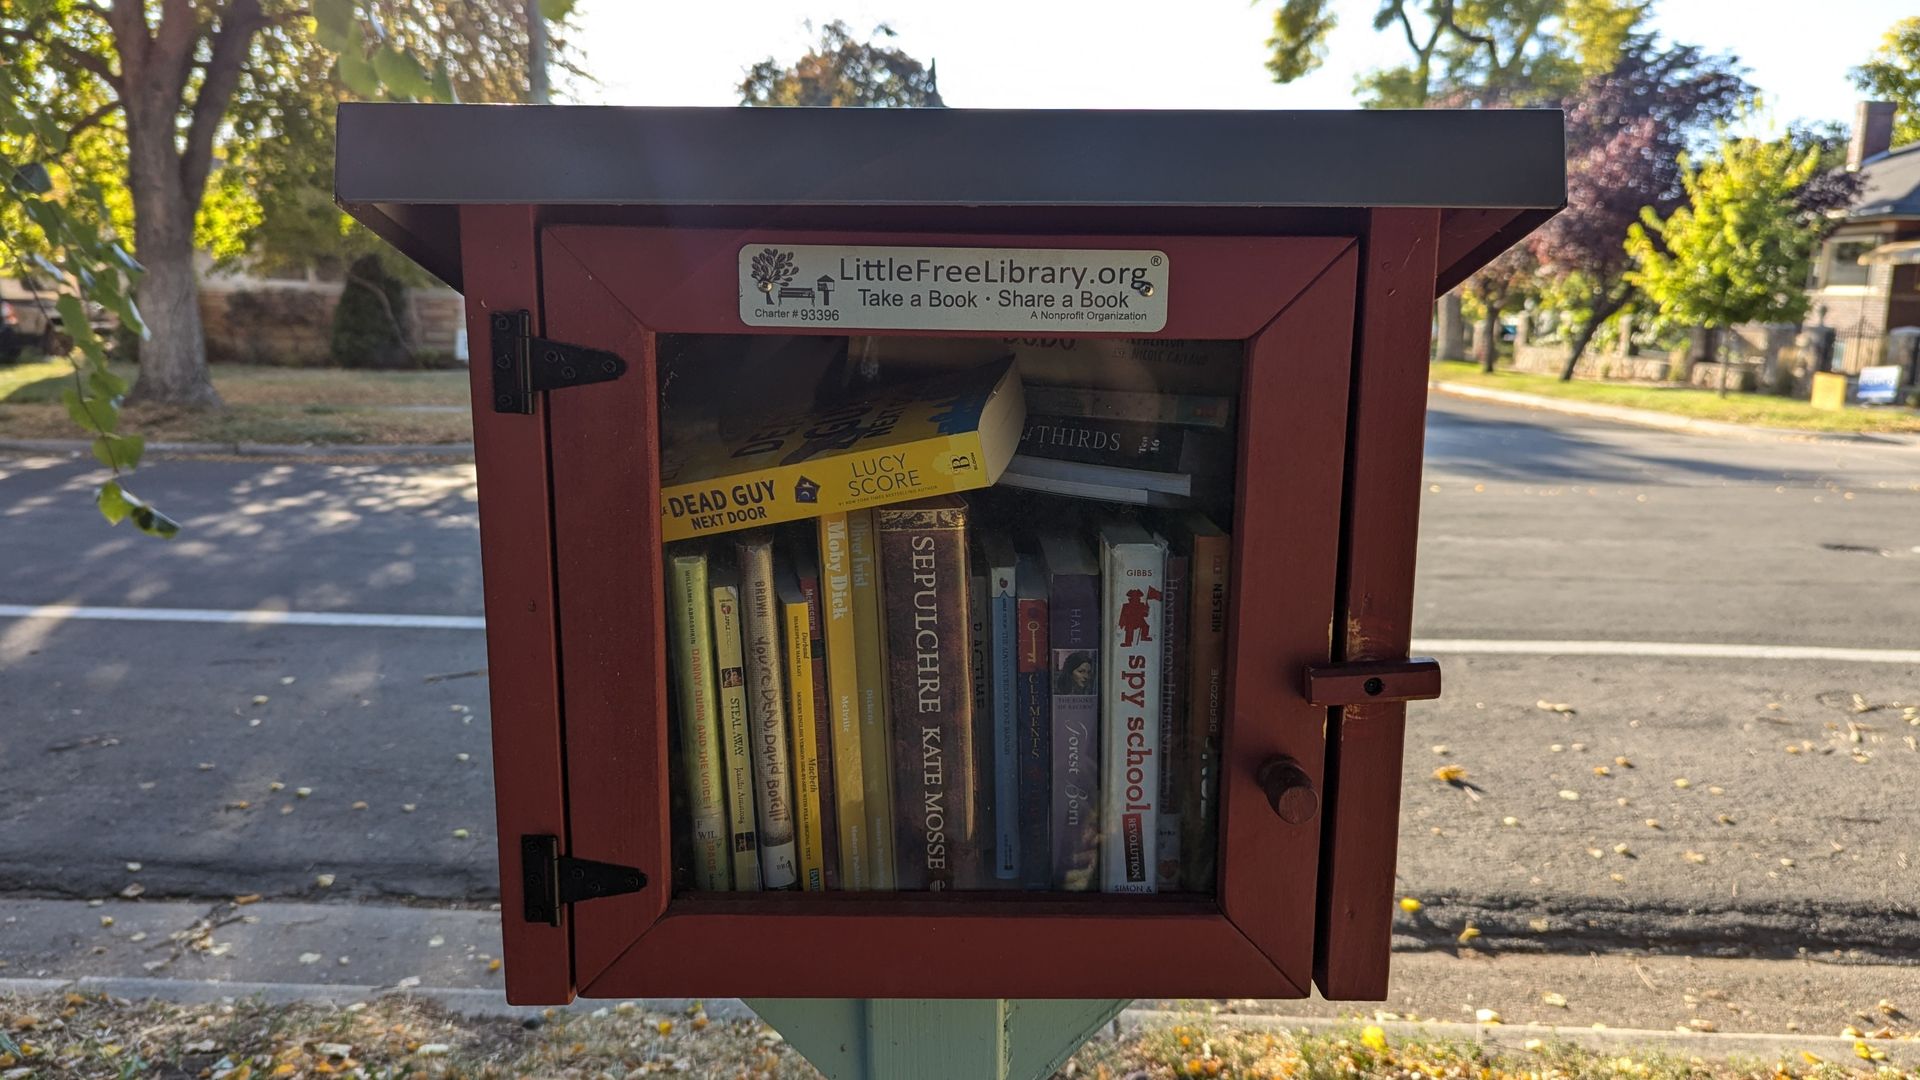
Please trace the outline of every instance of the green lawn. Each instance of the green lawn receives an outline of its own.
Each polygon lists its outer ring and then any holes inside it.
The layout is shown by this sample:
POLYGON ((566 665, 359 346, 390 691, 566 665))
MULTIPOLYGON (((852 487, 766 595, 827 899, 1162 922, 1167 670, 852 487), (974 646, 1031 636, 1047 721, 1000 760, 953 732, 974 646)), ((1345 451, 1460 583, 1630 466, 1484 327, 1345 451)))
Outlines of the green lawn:
MULTIPOLYGON (((121 428, 157 442, 312 444, 444 444, 471 440, 466 371, 353 371, 216 364, 212 377, 228 408, 208 412, 133 406, 127 410, 121 428)), ((72 366, 62 358, 0 367, 0 438, 35 439, 81 438, 60 402, 61 391, 72 385, 72 366)), ((136 367, 115 364, 114 371, 130 383, 137 377, 136 367)))
POLYGON ((1838 412, 1816 409, 1804 401, 1772 396, 1730 392, 1724 399, 1713 390, 1580 380, 1563 383, 1553 377, 1502 370, 1489 375, 1471 362, 1444 361, 1430 365, 1429 377, 1432 382, 1481 387, 1565 399, 1657 411, 1708 420, 1809 431, 1865 433, 1920 433, 1920 413, 1909 409, 1852 407, 1838 412))

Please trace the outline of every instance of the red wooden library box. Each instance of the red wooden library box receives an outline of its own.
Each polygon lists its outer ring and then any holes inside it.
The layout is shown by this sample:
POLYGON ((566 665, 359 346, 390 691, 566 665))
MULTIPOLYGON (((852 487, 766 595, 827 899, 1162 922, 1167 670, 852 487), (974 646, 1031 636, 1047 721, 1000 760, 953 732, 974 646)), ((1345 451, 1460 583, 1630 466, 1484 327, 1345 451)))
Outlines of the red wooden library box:
MULTIPOLYGON (((1210 997, 1381 998, 1386 986, 1405 701, 1438 695, 1438 667, 1408 657, 1432 301, 1551 216, 1565 201, 1559 112, 1039 112, 345 105, 339 115, 337 201, 357 218, 466 297, 473 392, 508 997, 517 1004, 634 996, 1061 998, 1210 997), (699 342, 698 375, 742 413, 802 405, 786 356, 931 349, 1011 349, 1033 386, 1058 373, 1019 350, 1107 350, 1154 364, 1155 342, 1229 343, 1233 440, 1217 480, 1216 518, 1231 537, 1213 877, 1195 891, 1140 895, 1087 892, 699 892, 675 873, 671 693, 662 558, 662 371, 699 342), (1133 266, 1130 293, 1082 294, 1074 315, 985 286, 962 310, 904 311, 845 272, 849 252, 907 260, 1017 257, 1061 267, 1133 266), (840 276, 804 265, 799 286, 747 279, 749 256, 766 250, 841 253, 840 276)), ((1097 388, 1135 389, 1141 368, 1117 361, 1097 388)), ((1059 505, 1037 496, 1015 518, 1053 520, 1059 505)))

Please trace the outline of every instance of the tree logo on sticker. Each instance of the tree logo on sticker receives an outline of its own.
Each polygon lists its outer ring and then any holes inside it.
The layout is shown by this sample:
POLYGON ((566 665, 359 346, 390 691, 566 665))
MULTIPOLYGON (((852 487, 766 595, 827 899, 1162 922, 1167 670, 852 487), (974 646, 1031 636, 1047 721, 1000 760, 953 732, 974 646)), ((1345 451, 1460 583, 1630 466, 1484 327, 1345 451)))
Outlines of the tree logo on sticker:
POLYGON ((790 284, 799 272, 794 253, 769 247, 754 256, 750 264, 750 274, 760 291, 777 305, 789 300, 806 299, 814 306, 830 305, 835 279, 830 275, 822 274, 811 287, 795 287, 790 284))

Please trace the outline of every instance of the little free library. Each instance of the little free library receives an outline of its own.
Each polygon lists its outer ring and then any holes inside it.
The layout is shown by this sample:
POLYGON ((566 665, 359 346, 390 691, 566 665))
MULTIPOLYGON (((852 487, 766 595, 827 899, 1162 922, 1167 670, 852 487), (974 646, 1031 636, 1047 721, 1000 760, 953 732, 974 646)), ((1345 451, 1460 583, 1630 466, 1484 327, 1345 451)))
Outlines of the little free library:
POLYGON ((519 1004, 630 996, 977 999, 1382 996, 1386 983, 1405 706, 1440 690, 1438 665, 1408 655, 1431 303, 1564 205, 1561 115, 1552 111, 1208 112, 569 108, 366 104, 341 108, 336 198, 351 214, 465 296, 469 323, 508 998, 519 1004))

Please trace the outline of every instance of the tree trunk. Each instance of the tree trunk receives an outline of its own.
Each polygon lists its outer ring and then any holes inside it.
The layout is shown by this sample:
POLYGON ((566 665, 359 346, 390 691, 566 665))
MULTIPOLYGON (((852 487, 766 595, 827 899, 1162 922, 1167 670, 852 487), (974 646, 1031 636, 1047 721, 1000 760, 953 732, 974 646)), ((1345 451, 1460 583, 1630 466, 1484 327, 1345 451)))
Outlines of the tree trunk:
POLYGON ((1495 371, 1498 352, 1499 324, 1500 312, 1492 303, 1486 305, 1479 338, 1479 360, 1483 372, 1490 373, 1495 371))
POLYGON ((1633 293, 1631 289, 1624 289, 1617 295, 1603 293, 1595 296, 1588 317, 1575 334, 1559 380, 1563 382, 1571 381, 1578 362, 1603 323, 1624 306, 1633 293))
POLYGON ((1436 337, 1438 350, 1436 358, 1442 360, 1462 360, 1467 358, 1466 326, 1462 311, 1461 297, 1456 290, 1442 296, 1438 302, 1438 331, 1436 337))
POLYGON ((193 230, 198 191, 190 199, 174 143, 174 116, 167 103, 129 100, 126 108, 128 132, 128 176, 134 207, 136 256, 146 269, 136 289, 136 300, 150 336, 139 347, 140 371, 128 401, 212 409, 222 405, 208 372, 193 253, 193 230))

